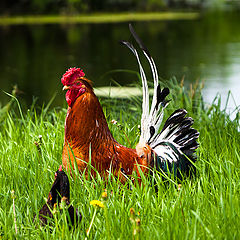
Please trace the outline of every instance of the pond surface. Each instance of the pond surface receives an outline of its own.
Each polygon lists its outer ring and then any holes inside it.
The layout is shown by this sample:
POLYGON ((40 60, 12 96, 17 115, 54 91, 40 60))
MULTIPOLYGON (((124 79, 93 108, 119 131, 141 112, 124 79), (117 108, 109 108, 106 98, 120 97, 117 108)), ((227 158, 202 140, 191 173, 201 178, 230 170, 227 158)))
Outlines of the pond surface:
MULTIPOLYGON (((124 86, 138 81, 136 75, 125 72, 119 72, 111 73, 112 70, 122 69, 138 71, 136 60, 127 48, 119 44, 119 40, 133 40, 129 32, 127 23, 117 24, 87 24, 65 25, 34 25, 0 26, 0 89, 10 93, 14 83, 24 92, 19 98, 23 105, 30 106, 33 100, 33 96, 38 97, 38 105, 47 104, 56 91, 57 95, 51 106, 62 106, 65 102, 60 80, 62 75, 69 67, 76 66, 81 67, 85 72, 87 77, 93 81, 95 87, 108 86, 115 81, 124 86)), ((211 103, 217 93, 221 94, 224 103, 229 89, 233 94, 236 104, 231 100, 228 107, 233 110, 240 102, 240 14, 236 12, 203 15, 200 19, 180 21, 140 22, 133 23, 136 31, 148 48, 156 63, 160 77, 164 79, 169 79, 174 76, 180 81, 184 75, 186 86, 198 80, 205 82, 204 97, 206 102, 211 103)), ((2 105, 8 102, 9 98, 1 90, 0 101, 2 105)), ((144 62, 147 74, 151 77, 148 65, 144 62)))

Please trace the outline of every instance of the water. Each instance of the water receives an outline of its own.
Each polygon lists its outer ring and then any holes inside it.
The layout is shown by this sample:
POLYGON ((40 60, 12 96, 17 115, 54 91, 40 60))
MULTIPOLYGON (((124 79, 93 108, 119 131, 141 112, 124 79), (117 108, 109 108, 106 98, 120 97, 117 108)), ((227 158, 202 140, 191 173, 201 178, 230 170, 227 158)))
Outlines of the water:
MULTIPOLYGON (((33 100, 33 96, 38 98, 37 105, 47 104, 56 91, 57 95, 51 106, 64 106, 64 94, 61 90, 62 86, 60 80, 63 73, 71 66, 80 66, 85 72, 87 77, 93 81, 95 87, 108 86, 116 81, 122 85, 126 85, 137 82, 137 77, 133 74, 121 72, 109 73, 110 70, 122 69, 138 71, 136 60, 127 48, 118 44, 119 40, 133 40, 129 32, 127 23, 119 24, 87 24, 65 25, 25 25, 0 27, 0 89, 9 92, 15 83, 23 93, 18 97, 23 105, 30 106, 33 100)), ((236 104, 232 99, 229 103, 228 107, 231 112, 240 102, 240 30, 240 14, 236 12, 223 13, 203 15, 200 19, 183 21, 139 22, 133 24, 139 36, 140 36, 154 58, 161 78, 166 79, 176 76, 179 81, 184 77, 186 86, 198 80, 206 82, 203 93, 205 102, 211 103, 216 95, 220 93, 225 103, 229 89, 233 93, 236 104)), ((3 106, 10 99, 1 91, 0 101, 3 106)), ((147 63, 143 61, 149 75, 151 76, 147 63)))

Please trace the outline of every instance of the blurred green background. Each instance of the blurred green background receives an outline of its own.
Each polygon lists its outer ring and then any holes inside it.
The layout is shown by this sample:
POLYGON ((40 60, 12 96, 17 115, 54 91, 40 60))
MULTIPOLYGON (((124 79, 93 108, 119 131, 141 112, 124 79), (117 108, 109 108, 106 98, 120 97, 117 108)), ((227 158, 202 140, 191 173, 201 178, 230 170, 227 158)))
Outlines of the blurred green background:
POLYGON ((239 7, 240 5, 239 0, 1 0, 0 7, 0 14, 12 14, 10 15, 19 14, 77 14, 85 12, 103 12, 112 11, 116 12, 125 11, 165 11, 171 9, 182 9, 186 10, 199 9, 224 9, 234 7, 239 7))
MULTIPOLYGON (((206 102, 211 102, 218 92, 222 95, 223 102, 227 99, 228 90, 232 91, 235 101, 231 100, 228 106, 233 109, 240 104, 240 30, 240 1, 210 0, 105 0, 100 1, 96 0, 89 1, 79 0, 21 0, 17 1, 9 0, 0 0, 0 89, 10 93, 15 83, 21 91, 19 97, 21 103, 27 107, 33 102, 33 97, 38 98, 37 105, 47 104, 56 91, 57 95, 51 106, 62 106, 65 102, 60 80, 63 73, 70 67, 81 67, 85 72, 87 77, 93 81, 95 87, 114 85, 115 81, 123 86, 138 82, 137 76, 123 71, 126 70, 138 71, 136 61, 129 50, 119 44, 119 40, 133 41, 128 29, 128 20, 110 22, 106 21, 92 22, 87 22, 87 16, 98 16, 104 13, 114 19, 115 15, 122 13, 135 15, 140 12, 144 15, 150 12, 154 14, 182 13, 182 17, 170 19, 172 15, 164 20, 149 19, 148 21, 131 21, 137 32, 149 50, 156 62, 160 77, 167 80, 174 76, 180 81, 184 76, 186 87, 197 81, 205 81, 205 87, 203 93, 206 102), (74 22, 70 23, 63 20, 60 24, 46 20, 45 24, 30 24, 23 23, 26 16, 39 17, 53 17, 81 16, 86 19, 85 23, 74 22), (184 18, 184 13, 187 17, 190 12, 198 12, 197 17, 184 18), (23 22, 12 21, 16 16, 21 17, 23 22), (124 72, 110 72, 119 69, 124 72)), ((9 97, 1 91, 0 96, 0 102, 3 106, 9 101, 9 97)), ((143 60, 150 81, 151 73, 147 63, 143 60)))

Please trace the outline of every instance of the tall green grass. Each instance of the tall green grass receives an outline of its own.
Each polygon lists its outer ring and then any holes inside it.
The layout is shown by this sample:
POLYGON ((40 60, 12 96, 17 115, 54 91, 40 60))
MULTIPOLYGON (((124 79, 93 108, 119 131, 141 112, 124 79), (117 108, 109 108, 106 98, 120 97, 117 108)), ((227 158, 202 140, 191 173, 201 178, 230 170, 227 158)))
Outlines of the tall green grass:
MULTIPOLYGON (((184 178, 181 185, 173 178, 167 180, 156 174, 154 178, 144 178, 141 186, 134 184, 123 185, 110 175, 107 184, 100 177, 90 180, 76 172, 75 178, 69 175, 72 204, 79 209, 83 217, 82 221, 75 230, 67 228, 65 219, 56 219, 56 223, 51 226, 41 227, 38 221, 33 223, 33 218, 44 204, 54 178, 54 173, 61 163, 61 154, 64 136, 64 123, 66 112, 66 108, 50 110, 46 109, 37 110, 34 106, 25 113, 19 114, 22 108, 16 104, 1 118, 0 127, 0 234, 0 239, 84 239, 95 211, 96 215, 89 233, 89 239, 214 239, 240 239, 240 233, 240 190, 239 115, 234 116, 232 121, 225 110, 221 110, 221 99, 217 98, 209 107, 204 104, 201 97, 201 86, 197 85, 189 91, 185 91, 183 86, 173 81, 167 84, 170 88, 172 100, 166 112, 165 117, 177 108, 186 108, 189 113, 195 120, 194 126, 200 133, 196 175, 190 178, 184 178), (101 200, 106 207, 97 209, 90 205, 90 200, 101 200), (107 199, 101 199, 105 188, 107 192, 107 199), (132 207, 136 213, 129 214, 132 207), (157 193, 154 184, 158 187, 157 193)), ((112 132, 116 140, 129 147, 135 147, 139 137, 138 125, 141 117, 141 101, 138 97, 130 100, 120 100, 104 98, 101 102, 112 132), (116 125, 111 124, 112 119, 119 121, 116 125)))

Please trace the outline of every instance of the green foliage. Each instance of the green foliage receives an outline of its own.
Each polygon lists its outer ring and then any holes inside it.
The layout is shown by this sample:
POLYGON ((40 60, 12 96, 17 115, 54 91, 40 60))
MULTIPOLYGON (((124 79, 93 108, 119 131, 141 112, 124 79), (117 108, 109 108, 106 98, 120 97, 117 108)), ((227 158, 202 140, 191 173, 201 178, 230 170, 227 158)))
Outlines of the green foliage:
POLYGON ((92 12, 133 11, 159 11, 169 9, 191 9, 202 9, 206 8, 213 9, 223 9, 228 8, 231 6, 233 9, 240 6, 238 1, 214 0, 209 1, 207 0, 87 0, 32 0, 17 1, 1 0, 0 5, 0 14, 4 15, 7 14, 47 14, 51 14, 55 13, 59 14, 73 14, 87 12, 92 12))
MULTIPOLYGON (((38 221, 33 223, 33 219, 44 203, 54 178, 54 173, 61 163, 61 153, 63 144, 66 109, 52 110, 43 109, 39 115, 33 107, 22 118, 18 116, 19 110, 16 103, 15 109, 9 110, 6 117, 0 122, 0 151, 1 155, 0 170, 0 238, 5 239, 84 239, 87 235, 86 231, 92 222, 91 228, 88 234, 90 239, 212 239, 239 239, 240 235, 239 226, 240 222, 239 211, 240 203, 239 196, 240 186, 239 179, 240 175, 239 134, 239 114, 232 121, 224 110, 220 110, 220 98, 216 98, 210 107, 206 107, 201 98, 201 85, 192 86, 192 90, 187 91, 174 80, 167 85, 172 89, 170 98, 172 98, 167 111, 165 117, 178 107, 184 107, 195 120, 195 127, 200 133, 197 167, 196 175, 191 178, 184 178, 180 185, 175 179, 166 179, 157 174, 152 178, 144 178, 141 186, 130 182, 126 185, 121 185, 110 173, 107 185, 99 176, 95 179, 87 179, 75 170, 74 177, 69 175, 71 191, 71 200, 74 206, 78 207, 84 219, 75 230, 69 229, 66 224, 66 215, 56 218, 52 226, 40 227, 38 221), (90 200, 100 200, 106 207, 97 209, 90 204, 90 200), (106 188, 107 196, 102 195, 106 188), (15 230, 14 214, 16 218, 16 228, 15 230), (154 191, 157 184, 158 192, 154 191)), ((112 132, 117 141, 128 146, 135 147, 139 136, 138 126, 141 115, 141 98, 135 98, 131 100, 121 100, 102 98, 101 102, 112 132), (111 124, 112 119, 116 120, 117 124, 111 124)))
POLYGON ((198 6, 202 4, 202 0, 195 0, 193 3, 192 0, 181 1, 165 0, 100 0, 49 0, 32 0, 16 1, 14 2, 6 0, 2 0, 0 4, 0 14, 4 14, 8 13, 13 14, 44 14, 63 13, 72 14, 86 12, 96 12, 109 11, 107 12, 116 11, 139 11, 152 10, 157 11, 165 9, 169 6, 173 7, 177 6, 184 7, 189 6, 193 7, 196 5, 198 6))

